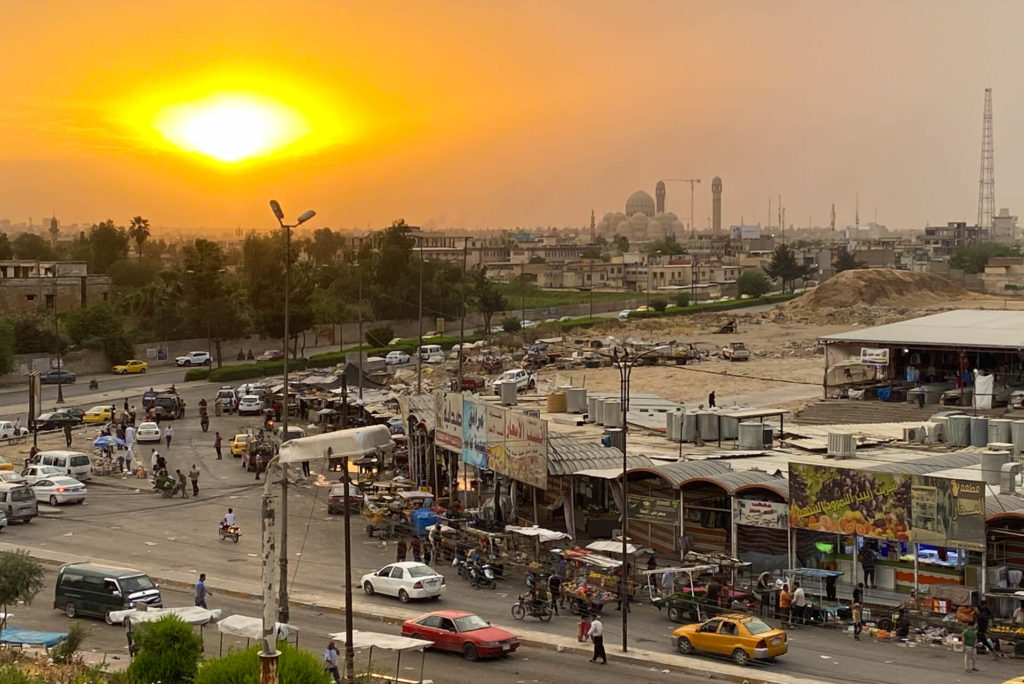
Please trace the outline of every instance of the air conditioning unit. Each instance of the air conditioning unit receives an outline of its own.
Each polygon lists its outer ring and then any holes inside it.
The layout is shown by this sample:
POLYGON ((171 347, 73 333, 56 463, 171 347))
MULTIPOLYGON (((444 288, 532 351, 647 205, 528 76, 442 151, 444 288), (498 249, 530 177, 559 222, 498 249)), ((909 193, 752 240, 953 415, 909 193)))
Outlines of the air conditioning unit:
POLYGON ((830 457, 840 459, 852 458, 856 452, 856 439, 853 434, 845 433, 828 433, 828 447, 826 457, 830 457))
POLYGON ((926 434, 925 442, 928 444, 938 444, 946 442, 946 421, 941 422, 934 422, 925 424, 926 434))
POLYGON ((903 429, 903 441, 909 443, 925 443, 927 432, 923 425, 918 427, 906 428, 903 429))

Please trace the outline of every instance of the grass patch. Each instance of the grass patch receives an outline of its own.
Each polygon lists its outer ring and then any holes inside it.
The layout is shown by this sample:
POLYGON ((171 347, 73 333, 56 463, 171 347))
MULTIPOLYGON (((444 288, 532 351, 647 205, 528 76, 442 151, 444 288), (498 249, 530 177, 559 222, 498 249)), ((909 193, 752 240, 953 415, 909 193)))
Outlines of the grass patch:
POLYGON ((643 296, 643 293, 633 292, 591 292, 575 290, 548 290, 542 289, 533 284, 528 284, 524 287, 517 283, 495 283, 498 288, 508 301, 508 313, 514 315, 515 311, 522 308, 531 309, 548 308, 566 305, 590 304, 592 294, 594 303, 605 302, 618 302, 635 300, 643 296), (525 304, 523 299, 525 294, 525 304))
POLYGON ((212 368, 203 367, 201 368, 192 368, 186 371, 184 379, 186 381, 194 381, 207 380, 212 371, 212 368))
POLYGON ((640 312, 632 311, 629 315, 630 320, 634 320, 696 314, 700 313, 733 310, 773 303, 787 301, 795 298, 803 294, 785 293, 777 293, 755 298, 709 302, 692 304, 685 307, 670 309, 663 312, 651 311, 640 312))

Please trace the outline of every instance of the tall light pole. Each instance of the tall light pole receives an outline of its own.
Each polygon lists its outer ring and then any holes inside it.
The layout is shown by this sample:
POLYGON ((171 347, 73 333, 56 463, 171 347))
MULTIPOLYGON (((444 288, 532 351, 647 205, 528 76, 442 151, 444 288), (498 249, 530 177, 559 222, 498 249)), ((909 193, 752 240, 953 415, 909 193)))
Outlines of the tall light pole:
POLYGON ((359 356, 358 373, 358 398, 361 405, 363 398, 363 355, 364 357, 363 344, 362 311, 363 304, 362 295, 362 270, 361 263, 357 262, 358 292, 358 302, 357 306, 358 314, 358 346, 357 348, 359 356))
MULTIPOLYGON (((284 332, 285 352, 283 362, 283 383, 282 438, 287 440, 289 409, 289 371, 288 364, 291 351, 289 329, 290 274, 291 268, 290 245, 290 230, 314 217, 315 211, 309 210, 300 215, 294 224, 285 224, 283 211, 276 200, 270 200, 270 206, 284 233, 285 243, 284 320, 284 332)), ((284 623, 289 622, 289 613, 287 583, 288 579, 287 570, 288 559, 287 552, 287 464, 279 464, 281 469, 281 504, 278 524, 280 528, 279 543, 279 564, 280 568, 279 587, 278 621, 284 623)), ((269 488, 271 479, 268 468, 265 487, 269 488)))
POLYGON ((419 284, 418 307, 418 346, 416 351, 417 357, 417 395, 422 394, 422 366, 423 328, 423 273, 424 269, 423 246, 423 235, 418 236, 419 246, 419 284))
POLYGON ((464 334, 465 330, 466 300, 466 288, 468 253, 468 245, 469 237, 464 237, 463 256, 463 266, 461 296, 460 311, 460 336, 458 362, 458 392, 462 392, 462 384, 463 374, 465 338, 464 334))

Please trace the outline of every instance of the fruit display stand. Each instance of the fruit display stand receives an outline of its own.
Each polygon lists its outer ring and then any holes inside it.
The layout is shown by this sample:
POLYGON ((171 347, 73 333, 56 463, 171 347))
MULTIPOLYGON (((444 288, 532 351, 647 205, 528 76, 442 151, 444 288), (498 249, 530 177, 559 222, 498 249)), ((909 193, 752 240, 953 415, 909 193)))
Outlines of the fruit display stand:
MULTIPOLYGON (((607 602, 618 600, 618 587, 619 579, 615 573, 622 566, 619 560, 577 548, 551 552, 567 559, 567 579, 562 583, 562 595, 569 600, 570 612, 575 615, 586 613, 599 613, 607 602)), ((633 581, 627 583, 627 591, 632 597, 633 581)))

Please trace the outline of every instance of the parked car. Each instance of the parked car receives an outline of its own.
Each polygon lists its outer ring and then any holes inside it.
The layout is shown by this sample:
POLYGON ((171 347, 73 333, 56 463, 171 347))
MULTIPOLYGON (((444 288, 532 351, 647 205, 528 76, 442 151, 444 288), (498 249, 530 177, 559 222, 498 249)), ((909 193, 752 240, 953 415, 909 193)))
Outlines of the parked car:
POLYGON ((216 400, 220 405, 223 412, 230 413, 234 411, 237 407, 237 397, 233 388, 227 386, 223 386, 217 391, 216 400))
POLYGON ((109 404, 104 406, 94 406, 84 413, 82 420, 83 423, 90 424, 103 423, 111 421, 113 412, 109 404))
POLYGON ((516 635, 503 629, 493 626, 487 621, 475 614, 459 610, 445 610, 428 613, 415 619, 405 621, 402 625, 402 636, 424 639, 432 642, 435 648, 462 653, 467 660, 473 661, 480 657, 506 657, 517 649, 520 641, 516 635))
POLYGON ((536 322, 528 319, 521 322, 521 328, 526 329, 535 327, 539 324, 536 322))
POLYGON ((35 424, 37 427, 38 431, 45 431, 60 430, 67 426, 73 426, 81 424, 82 420, 64 412, 51 412, 40 414, 36 419, 35 424))
POLYGON ((211 357, 209 352, 203 351, 191 351, 183 356, 176 357, 175 362, 177 366, 185 366, 185 367, 201 365, 211 365, 211 357))
POLYGON ((131 608, 139 602, 153 608, 161 608, 163 604, 158 586, 145 574, 135 570, 119 567, 107 567, 86 563, 73 563, 61 567, 57 578, 53 608, 63 610, 70 619, 81 614, 104 618, 113 625, 109 612, 131 608))
POLYGON ((21 481, 6 481, 0 480, 0 508, 10 522, 29 522, 38 515, 37 501, 30 485, 21 481))
POLYGON ((45 501, 54 506, 65 503, 81 503, 85 501, 87 493, 85 485, 73 478, 66 476, 55 476, 38 480, 31 485, 35 494, 37 501, 45 501))
POLYGON ((8 482, 17 483, 25 483, 24 477, 19 473, 12 470, 0 470, 0 483, 8 482))
POLYGON ((51 370, 40 373, 40 380, 41 384, 72 384, 76 382, 77 377, 73 372, 63 370, 51 370))
POLYGON ((7 471, 14 471, 14 465, 7 461, 2 457, 0 457, 0 473, 7 471))
POLYGON ((155 442, 160 443, 162 432, 159 426, 156 422, 148 421, 140 424, 136 431, 136 440, 140 443, 155 442))
POLYGON ((440 356, 442 362, 444 354, 441 346, 436 344, 425 344, 417 348, 417 353, 422 362, 430 362, 430 359, 434 357, 440 356))
POLYGON ((624 309, 618 313, 617 317, 620 322, 625 322, 629 320, 630 315, 631 311, 628 309, 624 309))
POLYGON ((81 452, 68 450, 54 450, 50 451, 42 451, 37 454, 37 466, 52 466, 61 470, 62 474, 80 481, 91 479, 92 471, 91 460, 87 454, 81 452))
POLYGON ((409 363, 410 357, 408 353, 400 350, 392 350, 386 355, 385 360, 387 365, 397 365, 409 363))
POLYGON ((64 413, 76 419, 80 424, 84 416, 85 410, 81 408, 77 407, 64 407, 60 409, 60 412, 64 413))
POLYGON ((185 413, 185 401, 175 392, 163 392, 156 395, 153 401, 152 407, 155 415, 159 420, 167 420, 183 418, 185 413))
POLYGON ((259 396, 252 394, 247 394, 240 397, 237 407, 238 415, 255 414, 259 414, 263 412, 263 401, 259 396))
MULTIPOLYGON (((327 510, 329 514, 339 514, 344 513, 345 485, 343 484, 333 486, 330 492, 327 505, 327 510)), ((363 496, 355 485, 350 485, 348 500, 348 504, 351 512, 358 513, 361 509, 363 500, 363 496)))
POLYGON ((775 629, 757 617, 741 614, 725 614, 702 622, 682 626, 673 631, 673 640, 678 651, 687 656, 697 651, 732 657, 739 665, 746 665, 749 661, 774 658, 788 652, 788 644, 786 632, 780 629, 775 629))
POLYGON ((748 361, 750 357, 749 351, 743 342, 732 342, 723 347, 721 351, 723 359, 731 361, 748 361))
POLYGON ((517 388, 517 392, 525 391, 536 387, 536 375, 528 372, 522 369, 512 369, 503 372, 501 376, 493 382, 494 395, 500 395, 501 391, 501 386, 505 384, 514 384, 517 388))
POLYGON ((256 357, 256 361, 279 361, 284 359, 284 355, 283 351, 274 349, 264 351, 264 352, 256 357))
POLYGON ((37 481, 49 477, 65 475, 65 471, 61 468, 55 466, 31 465, 24 468, 21 472, 21 477, 27 484, 33 484, 37 481))
POLYGON ((0 421, 0 439, 9 439, 29 435, 29 429, 22 427, 15 428, 14 421, 0 421))
POLYGON ((134 359, 123 362, 125 363, 113 366, 112 372, 116 374, 128 374, 132 373, 139 374, 143 374, 147 372, 148 368, 148 363, 144 361, 134 359))
POLYGON ((236 457, 241 457, 247 445, 252 438, 252 436, 246 433, 239 433, 234 436, 230 444, 230 450, 232 455, 236 457))
POLYGON ((411 599, 438 598, 445 592, 445 578, 429 566, 419 562, 405 561, 387 565, 375 572, 364 575, 361 581, 365 594, 371 596, 376 593, 398 597, 404 604, 411 599))

